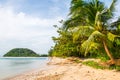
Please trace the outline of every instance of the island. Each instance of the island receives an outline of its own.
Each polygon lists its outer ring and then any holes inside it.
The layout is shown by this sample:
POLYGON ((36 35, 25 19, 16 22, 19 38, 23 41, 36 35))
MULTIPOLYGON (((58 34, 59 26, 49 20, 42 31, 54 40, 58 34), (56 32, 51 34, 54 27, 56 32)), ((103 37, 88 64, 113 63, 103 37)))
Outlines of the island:
POLYGON ((40 57, 40 55, 31 50, 27 48, 15 48, 11 50, 4 55, 2 56, 7 57, 40 57))

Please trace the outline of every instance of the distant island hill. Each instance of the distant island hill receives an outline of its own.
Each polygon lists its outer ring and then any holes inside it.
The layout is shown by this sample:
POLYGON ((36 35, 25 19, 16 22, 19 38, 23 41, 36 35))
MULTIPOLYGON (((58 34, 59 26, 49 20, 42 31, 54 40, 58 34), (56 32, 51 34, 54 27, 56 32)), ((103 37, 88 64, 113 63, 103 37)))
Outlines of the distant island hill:
POLYGON ((4 55, 2 56, 5 57, 47 57, 47 54, 42 54, 40 55, 31 50, 27 48, 15 48, 11 50, 4 55))

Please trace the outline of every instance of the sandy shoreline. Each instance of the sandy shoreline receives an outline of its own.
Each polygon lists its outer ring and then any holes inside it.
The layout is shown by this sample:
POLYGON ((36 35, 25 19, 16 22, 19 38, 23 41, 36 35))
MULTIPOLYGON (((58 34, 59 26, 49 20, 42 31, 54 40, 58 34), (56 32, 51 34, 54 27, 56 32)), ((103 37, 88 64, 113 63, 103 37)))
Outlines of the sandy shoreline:
POLYGON ((120 73, 119 71, 111 70, 106 70, 96 69, 80 64, 82 63, 77 64, 79 63, 74 63, 70 61, 67 59, 54 58, 48 65, 45 70, 36 70, 26 73, 10 78, 6 79, 7 80, 120 80, 120 73))

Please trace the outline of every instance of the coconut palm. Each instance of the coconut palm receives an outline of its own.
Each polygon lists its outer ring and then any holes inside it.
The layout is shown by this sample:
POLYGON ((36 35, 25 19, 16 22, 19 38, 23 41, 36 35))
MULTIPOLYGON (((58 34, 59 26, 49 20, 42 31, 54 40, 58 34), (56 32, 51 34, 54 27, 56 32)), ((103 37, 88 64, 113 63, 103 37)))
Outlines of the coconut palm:
POLYGON ((112 2, 109 8, 105 7, 104 3, 103 3, 98 0, 72 0, 71 5, 70 12, 69 16, 70 15, 69 19, 66 21, 65 22, 63 28, 64 26, 64 29, 68 30, 72 28, 73 28, 74 33, 75 32, 73 36, 74 36, 74 40, 78 39, 76 38, 80 38, 82 37, 83 39, 81 47, 82 51, 83 49, 85 53, 85 56, 90 50, 94 48, 98 48, 99 46, 103 46, 104 48, 104 49, 111 60, 111 64, 115 64, 114 58, 113 57, 108 48, 109 46, 108 41, 110 42, 114 41, 115 36, 116 37, 120 37, 118 35, 114 34, 111 32, 113 30, 110 28, 115 27, 117 28, 118 27, 116 26, 120 24, 120 20, 119 19, 116 21, 112 23, 111 24, 111 20, 114 16, 115 8, 115 2, 116 4, 117 0, 112 0, 112 2))

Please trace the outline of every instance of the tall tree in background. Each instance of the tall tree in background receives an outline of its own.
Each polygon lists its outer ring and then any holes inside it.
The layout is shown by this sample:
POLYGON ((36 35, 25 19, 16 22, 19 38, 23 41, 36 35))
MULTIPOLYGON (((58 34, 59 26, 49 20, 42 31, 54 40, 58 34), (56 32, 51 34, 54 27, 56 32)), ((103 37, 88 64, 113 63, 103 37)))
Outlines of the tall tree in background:
POLYGON ((110 45, 111 44, 107 42, 111 42, 112 43, 114 41, 115 37, 119 37, 116 32, 117 29, 119 24, 120 24, 120 20, 118 19, 117 21, 113 22, 110 21, 114 18, 115 6, 115 2, 116 4, 117 0, 112 0, 112 2, 109 8, 105 7, 104 3, 103 3, 98 0, 72 0, 71 3, 70 12, 69 16, 70 16, 68 20, 65 21, 63 28, 68 31, 71 29, 76 32, 73 34, 74 39, 72 40, 75 40, 79 38, 83 38, 83 40, 81 46, 81 50, 84 50, 85 54, 86 55, 91 49, 96 48, 98 48, 103 45, 104 49, 111 60, 111 64, 114 64, 115 62, 113 57, 108 48, 110 45), (113 29, 112 28, 114 27, 114 29, 113 29), (114 30, 114 34, 113 31, 113 30, 114 30))

